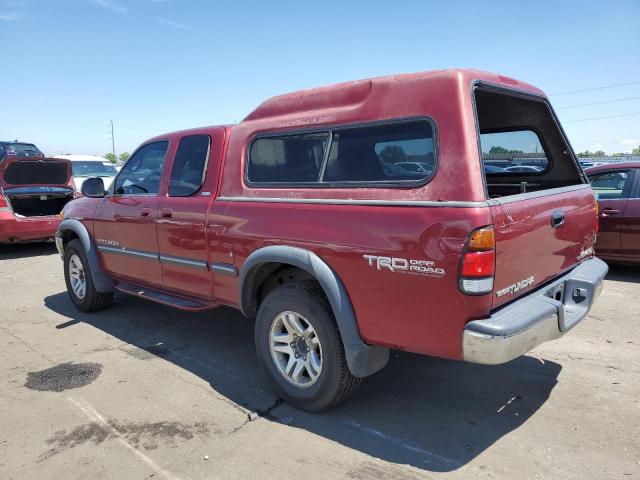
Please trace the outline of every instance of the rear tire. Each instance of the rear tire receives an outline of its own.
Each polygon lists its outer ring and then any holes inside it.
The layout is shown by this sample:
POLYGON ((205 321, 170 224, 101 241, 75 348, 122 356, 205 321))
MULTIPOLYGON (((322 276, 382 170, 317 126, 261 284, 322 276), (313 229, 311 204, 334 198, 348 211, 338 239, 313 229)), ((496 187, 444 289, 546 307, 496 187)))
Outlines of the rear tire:
POLYGON ((113 300, 113 292, 98 292, 94 285, 84 247, 79 239, 74 239, 68 243, 64 250, 64 271, 65 281, 70 299, 77 309, 83 312, 93 312, 105 309, 110 306, 113 300))
POLYGON ((316 412, 328 409, 347 399, 359 386, 361 379, 352 375, 348 367, 340 334, 331 309, 320 288, 312 283, 291 283, 279 287, 269 293, 259 307, 255 327, 255 340, 258 359, 263 372, 278 395, 293 407, 312 412, 316 412))

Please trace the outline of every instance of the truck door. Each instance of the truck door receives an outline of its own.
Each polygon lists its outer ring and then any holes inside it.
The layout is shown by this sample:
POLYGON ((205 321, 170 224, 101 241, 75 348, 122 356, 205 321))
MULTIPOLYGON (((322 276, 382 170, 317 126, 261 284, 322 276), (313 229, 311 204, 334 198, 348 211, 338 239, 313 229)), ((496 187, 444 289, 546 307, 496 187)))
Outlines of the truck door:
POLYGON ((636 168, 631 170, 635 176, 635 186, 632 190, 622 217, 621 228, 621 255, 640 259, 640 168, 636 168))
POLYGON ((109 195, 102 199, 96 210, 94 225, 94 235, 99 253, 106 271, 117 279, 158 286, 162 286, 162 266, 159 261, 156 228, 156 218, 158 203, 158 195, 166 153, 169 145, 169 141, 160 141, 144 145, 133 154, 116 178, 109 195))
POLYGON ((607 256, 614 255, 620 255, 621 241, 621 223, 627 204, 633 180, 630 169, 620 169, 622 170, 600 172, 589 175, 591 184, 599 204, 599 229, 596 246, 596 253, 607 256))
POLYGON ((210 300, 213 296, 213 279, 210 267, 206 228, 207 211, 216 194, 217 190, 221 148, 224 140, 224 128, 208 131, 209 134, 184 135, 179 141, 171 168, 166 195, 162 195, 159 201, 157 228, 160 259, 163 267, 163 281, 165 289, 210 300))

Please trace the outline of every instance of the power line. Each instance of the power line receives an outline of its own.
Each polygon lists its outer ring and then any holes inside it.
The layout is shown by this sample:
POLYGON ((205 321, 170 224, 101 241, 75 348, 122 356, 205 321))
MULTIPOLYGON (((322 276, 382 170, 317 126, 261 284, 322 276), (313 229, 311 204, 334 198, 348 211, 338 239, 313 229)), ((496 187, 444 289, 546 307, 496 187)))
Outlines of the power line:
POLYGON ((636 113, 617 115, 606 116, 581 119, 565 121, 561 122, 561 123, 565 124, 566 123, 571 123, 587 121, 596 120, 606 119, 617 118, 627 117, 640 115, 640 112, 636 112, 636 113))
POLYGON ((567 106, 555 107, 557 109, 562 109, 582 107, 589 106, 605 104, 619 102, 624 101, 635 100, 640 99, 640 95, 636 97, 629 97, 604 101, 598 102, 589 103, 572 105, 567 106))
POLYGON ((571 91, 555 93, 549 95, 551 96, 556 96, 573 94, 599 90, 618 87, 626 86, 631 85, 640 84, 640 81, 634 81, 630 82, 618 84, 614 84, 591 88, 571 91))

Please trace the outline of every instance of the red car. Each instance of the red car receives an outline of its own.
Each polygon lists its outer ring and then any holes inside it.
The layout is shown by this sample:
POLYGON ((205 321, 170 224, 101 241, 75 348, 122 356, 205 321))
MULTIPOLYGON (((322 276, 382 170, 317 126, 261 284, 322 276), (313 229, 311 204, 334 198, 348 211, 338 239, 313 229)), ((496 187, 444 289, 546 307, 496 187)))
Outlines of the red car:
POLYGON ((640 263, 640 162, 625 162, 602 165, 590 168, 586 171, 599 204, 599 213, 600 217, 599 230, 595 247, 597 256, 611 262, 630 263, 640 263))
POLYGON ((592 255, 597 219, 595 197, 543 92, 530 85, 501 75, 465 70, 448 70, 363 80, 284 95, 267 100, 237 125, 206 127, 161 135, 147 141, 131 156, 106 193, 101 178, 87 179, 82 189, 85 196, 68 204, 56 236, 70 299, 79 310, 87 312, 107 308, 115 290, 187 310, 205 310, 228 304, 254 319, 257 359, 277 394, 295 406, 312 411, 326 409, 349 397, 363 378, 386 366, 391 348, 484 364, 498 364, 516 358, 543 342, 563 335, 585 318, 600 290, 608 266, 592 255), (535 164, 536 170, 485 172, 484 159, 508 165, 535 164), (421 169, 403 169, 405 163, 419 163, 421 169))
POLYGON ((0 163, 0 243, 15 243, 53 239, 60 220, 59 215, 66 203, 73 199, 76 193, 71 174, 71 163, 67 160, 44 158, 30 158, 8 157, 0 163))

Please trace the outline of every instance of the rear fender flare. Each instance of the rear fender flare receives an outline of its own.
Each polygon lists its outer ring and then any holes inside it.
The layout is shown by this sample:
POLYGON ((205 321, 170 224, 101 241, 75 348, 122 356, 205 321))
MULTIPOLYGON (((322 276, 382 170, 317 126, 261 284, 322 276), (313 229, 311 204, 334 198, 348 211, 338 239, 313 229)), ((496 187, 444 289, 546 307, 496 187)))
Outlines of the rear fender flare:
POLYGON ((64 219, 60 223, 56 232, 56 238, 62 239, 65 231, 73 231, 79 238, 84 248, 94 285, 97 291, 103 293, 115 291, 111 278, 102 270, 99 259, 96 247, 86 227, 79 220, 73 219, 64 219))
POLYGON ((256 278, 260 266, 266 263, 280 263, 295 266, 307 272, 317 280, 328 299, 333 311, 344 346, 347 363, 352 374, 357 377, 366 377, 380 370, 387 364, 389 357, 389 348, 368 345, 364 342, 360 335, 354 310, 344 285, 338 276, 321 258, 311 251, 297 247, 280 245, 263 247, 253 252, 247 259, 241 269, 239 281, 239 296, 241 310, 245 316, 252 317, 256 312, 255 301, 253 295, 256 278))

